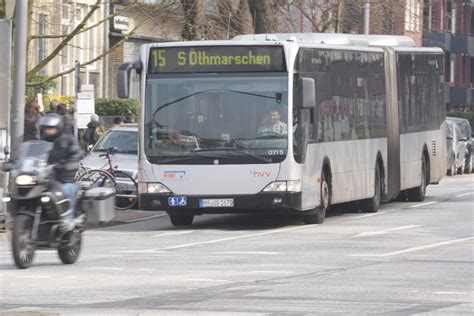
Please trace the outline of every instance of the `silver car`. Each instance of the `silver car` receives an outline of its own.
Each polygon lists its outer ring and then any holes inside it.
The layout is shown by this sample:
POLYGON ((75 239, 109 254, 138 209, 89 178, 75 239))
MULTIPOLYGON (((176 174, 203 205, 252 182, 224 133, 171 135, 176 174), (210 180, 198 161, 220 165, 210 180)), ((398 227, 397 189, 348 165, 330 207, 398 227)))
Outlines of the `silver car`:
POLYGON ((100 155, 104 154, 108 149, 113 148, 115 153, 111 156, 112 166, 113 168, 124 172, 131 176, 133 179, 137 179, 137 170, 138 158, 137 154, 138 146, 137 142, 138 136, 138 128, 137 124, 125 124, 108 130, 98 141, 87 154, 85 158, 82 161, 85 167, 90 168, 94 168, 109 169, 108 160, 104 157, 100 157, 100 155))
POLYGON ((465 157, 466 147, 466 143, 461 140, 462 136, 461 131, 458 125, 451 121, 447 120, 446 124, 447 150, 447 174, 454 177, 457 173, 462 174, 464 170, 465 157))
POLYGON ((471 135, 472 131, 471 126, 468 120, 463 118, 447 117, 447 121, 455 124, 459 127, 460 131, 459 141, 464 143, 465 150, 464 161, 464 165, 461 172, 457 172, 462 174, 462 172, 467 173, 471 173, 474 167, 473 162, 473 141, 471 135))

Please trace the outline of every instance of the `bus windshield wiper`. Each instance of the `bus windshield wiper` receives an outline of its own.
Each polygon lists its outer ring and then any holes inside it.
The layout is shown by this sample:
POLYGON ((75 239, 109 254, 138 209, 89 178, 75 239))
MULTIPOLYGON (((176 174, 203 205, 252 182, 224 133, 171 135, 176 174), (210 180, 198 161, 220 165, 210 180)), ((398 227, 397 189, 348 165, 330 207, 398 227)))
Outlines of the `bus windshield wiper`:
POLYGON ((246 156, 254 158, 260 161, 267 162, 267 163, 272 162, 272 160, 255 154, 253 154, 241 149, 228 147, 223 147, 225 148, 204 149, 198 149, 191 151, 194 152, 216 152, 221 151, 229 153, 233 152, 243 154, 246 156))
POLYGON ((158 112, 164 108, 165 108, 173 104, 177 103, 186 99, 203 93, 212 92, 231 92, 241 94, 254 96, 263 98, 274 99, 277 103, 281 102, 282 94, 283 93, 275 93, 275 97, 270 96, 266 95, 248 92, 229 89, 208 89, 204 90, 189 94, 174 100, 166 103, 160 106, 153 112, 152 119, 155 122, 157 126, 162 126, 156 121, 155 117, 158 112))

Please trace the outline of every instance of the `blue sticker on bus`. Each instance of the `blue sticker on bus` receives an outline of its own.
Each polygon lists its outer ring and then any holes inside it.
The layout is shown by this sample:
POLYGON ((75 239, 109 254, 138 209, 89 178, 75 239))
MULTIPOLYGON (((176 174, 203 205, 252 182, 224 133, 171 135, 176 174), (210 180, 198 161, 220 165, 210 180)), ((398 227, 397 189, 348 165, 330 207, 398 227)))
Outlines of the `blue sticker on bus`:
POLYGON ((170 197, 168 198, 168 202, 169 206, 185 206, 187 205, 187 201, 185 196, 177 196, 175 197, 170 197))

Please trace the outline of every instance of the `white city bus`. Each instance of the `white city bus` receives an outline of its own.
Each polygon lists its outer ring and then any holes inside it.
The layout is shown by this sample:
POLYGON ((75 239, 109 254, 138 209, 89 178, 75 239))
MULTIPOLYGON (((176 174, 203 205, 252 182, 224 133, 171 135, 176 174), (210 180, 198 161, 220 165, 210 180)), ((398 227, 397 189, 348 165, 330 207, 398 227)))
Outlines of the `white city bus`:
POLYGON ((376 212, 381 202, 402 197, 411 201, 424 201, 427 184, 439 182, 446 170, 445 151, 444 63, 442 49, 416 47, 410 38, 398 36, 374 36, 331 34, 261 34, 240 36, 232 40, 157 43, 141 46, 140 60, 121 65, 118 76, 118 92, 120 97, 129 97, 131 70, 139 75, 140 126, 138 175, 140 208, 146 210, 165 210, 174 226, 191 225, 195 215, 210 213, 289 213, 301 215, 305 223, 322 223, 329 205, 356 201, 362 211, 376 212))

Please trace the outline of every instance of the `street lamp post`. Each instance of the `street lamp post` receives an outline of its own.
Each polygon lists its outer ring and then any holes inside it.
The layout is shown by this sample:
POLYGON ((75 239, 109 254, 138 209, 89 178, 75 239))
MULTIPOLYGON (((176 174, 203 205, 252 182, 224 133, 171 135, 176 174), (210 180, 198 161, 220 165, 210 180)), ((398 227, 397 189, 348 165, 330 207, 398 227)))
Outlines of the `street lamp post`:
POLYGON ((24 127, 24 109, 26 85, 26 64, 27 24, 28 0, 24 0, 16 2, 15 36, 14 65, 13 88, 13 92, 11 112, 11 122, 10 126, 11 144, 11 157, 14 161, 18 158, 20 145, 23 141, 24 127))
POLYGON ((364 34, 367 35, 369 34, 370 20, 370 0, 364 0, 364 34))

